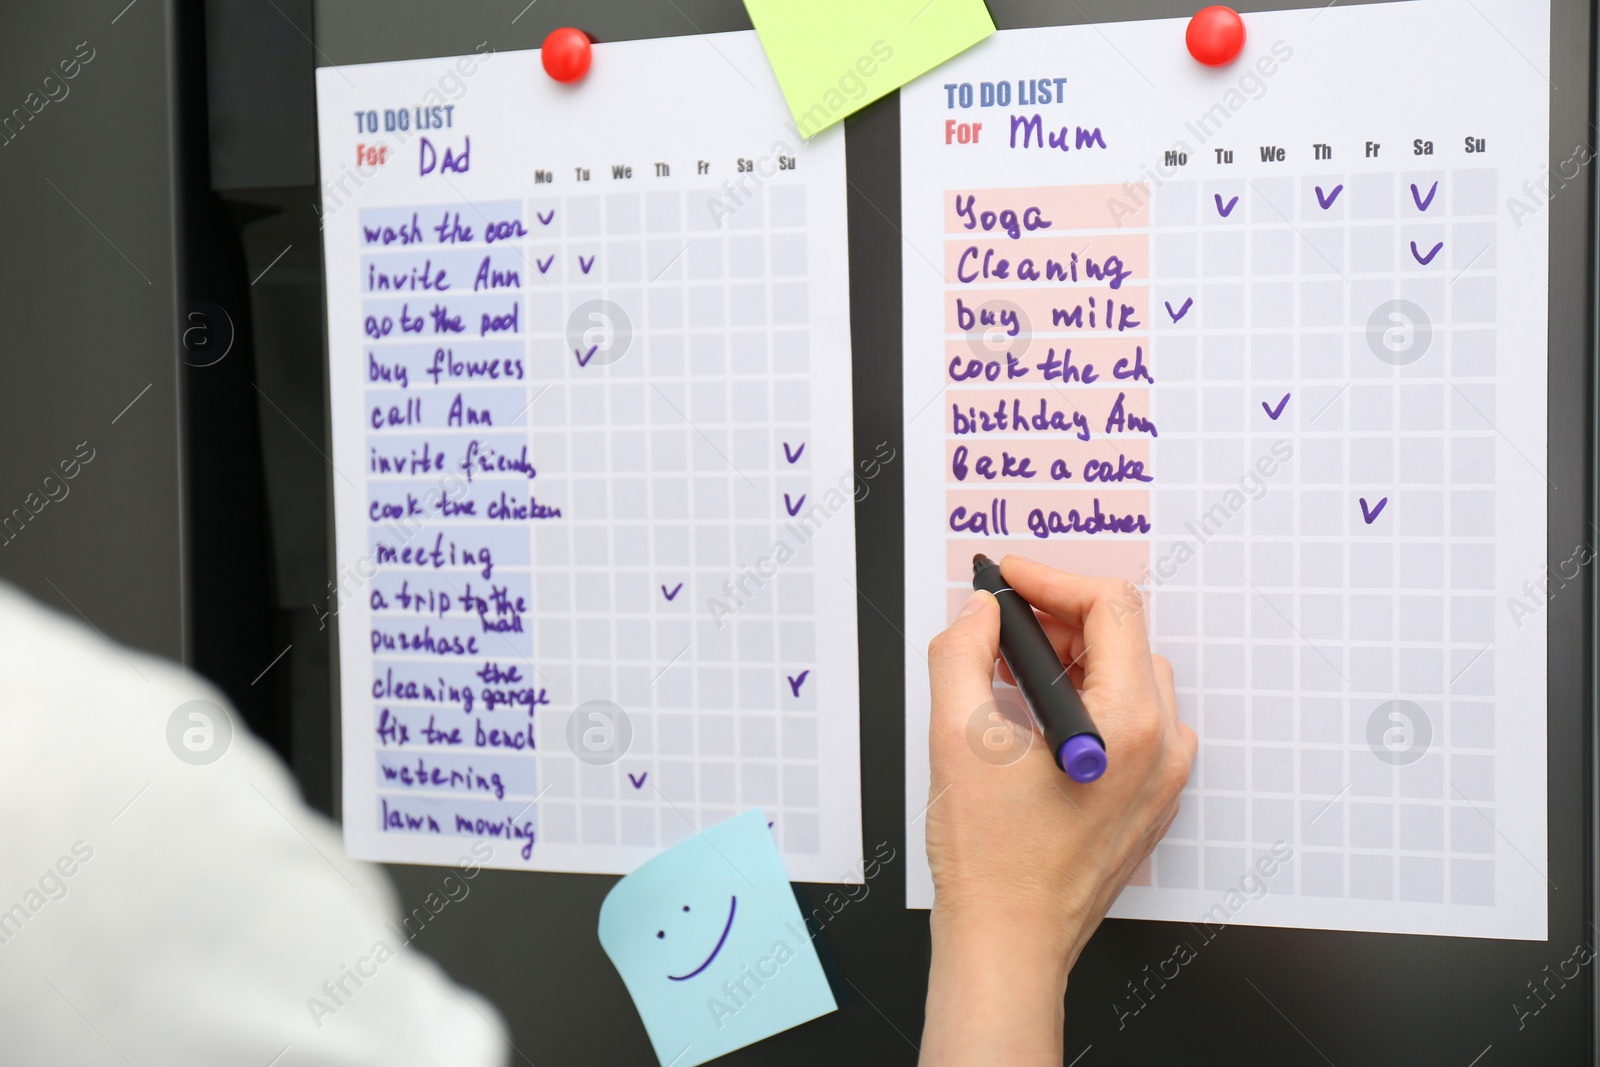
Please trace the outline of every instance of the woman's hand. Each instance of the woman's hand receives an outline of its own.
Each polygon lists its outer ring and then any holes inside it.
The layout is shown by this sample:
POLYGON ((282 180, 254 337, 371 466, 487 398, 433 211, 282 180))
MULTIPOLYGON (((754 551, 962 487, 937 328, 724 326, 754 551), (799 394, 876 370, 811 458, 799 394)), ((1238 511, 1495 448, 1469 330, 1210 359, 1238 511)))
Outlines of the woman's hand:
POLYGON ((936 891, 932 918, 933 958, 923 1050, 924 1063, 1060 1063, 1066 974, 1135 869, 1149 856, 1175 816, 1196 748, 1195 734, 1178 720, 1170 664, 1149 651, 1142 596, 1132 584, 1069 574, 1010 555, 1001 564, 1006 582, 1039 610, 1042 622, 1106 743, 1108 770, 1094 783, 1077 783, 1058 769, 1019 698, 1009 714, 997 708, 991 687, 999 645, 1000 612, 993 595, 975 592, 954 624, 931 642, 930 806, 927 812, 927 848, 936 891))

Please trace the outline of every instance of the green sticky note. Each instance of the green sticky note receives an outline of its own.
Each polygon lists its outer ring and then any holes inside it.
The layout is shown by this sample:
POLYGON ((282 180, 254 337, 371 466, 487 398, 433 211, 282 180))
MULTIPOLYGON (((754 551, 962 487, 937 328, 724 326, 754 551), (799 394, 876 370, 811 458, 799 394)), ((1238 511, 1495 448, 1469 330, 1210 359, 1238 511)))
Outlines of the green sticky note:
POLYGON ((801 136, 808 138, 916 78, 995 32, 994 24, 982 0, 744 0, 801 136))

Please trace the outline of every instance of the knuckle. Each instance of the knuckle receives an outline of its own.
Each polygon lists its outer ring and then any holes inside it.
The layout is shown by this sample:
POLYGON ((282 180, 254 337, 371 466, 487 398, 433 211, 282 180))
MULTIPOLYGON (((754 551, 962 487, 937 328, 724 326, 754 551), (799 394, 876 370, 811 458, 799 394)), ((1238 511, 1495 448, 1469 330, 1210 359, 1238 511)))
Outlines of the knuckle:
POLYGON ((1176 803, 1188 783, 1191 767, 1180 759, 1166 758, 1159 762, 1153 774, 1155 795, 1164 806, 1176 803))
POLYGON ((1180 722, 1178 727, 1186 763, 1192 764, 1198 749, 1198 737, 1192 728, 1185 723, 1180 722))
POLYGON ((1098 598, 1120 604, 1124 610, 1135 612, 1142 609, 1144 601, 1143 594, 1137 586, 1125 579, 1104 578, 1096 580, 1096 590, 1098 598))
POLYGON ((1143 592, 1130 582, 1112 579, 1102 579, 1097 590, 1096 607, 1105 609, 1119 626, 1133 625, 1143 630, 1147 604, 1143 592))
POLYGON ((1180 792, 1187 785, 1192 773, 1192 760, 1180 753, 1170 760, 1169 780, 1172 785, 1174 794, 1180 792))
POLYGON ((1109 578, 1089 578, 1083 579, 1089 586, 1096 600, 1108 600, 1112 601, 1123 599, 1121 595, 1121 584, 1118 580, 1109 578))

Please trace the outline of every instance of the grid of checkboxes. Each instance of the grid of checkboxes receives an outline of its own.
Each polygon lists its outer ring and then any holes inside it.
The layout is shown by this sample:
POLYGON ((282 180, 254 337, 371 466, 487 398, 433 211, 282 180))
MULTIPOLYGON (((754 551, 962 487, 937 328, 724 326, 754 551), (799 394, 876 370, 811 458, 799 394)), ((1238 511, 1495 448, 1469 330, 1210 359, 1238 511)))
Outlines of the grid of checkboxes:
POLYGON ((526 241, 527 257, 538 262, 554 253, 563 270, 533 275, 529 287, 530 454, 553 473, 539 476, 545 492, 570 503, 570 520, 531 531, 536 660, 553 693, 570 694, 568 704, 611 699, 629 714, 634 734, 628 753, 614 766, 589 766, 568 756, 562 715, 539 719, 542 839, 560 844, 664 847, 752 805, 763 805, 785 852, 814 855, 821 851, 817 711, 822 682, 807 678, 796 695, 787 678, 815 665, 814 574, 805 548, 771 578, 746 583, 738 607, 723 585, 770 553, 789 517, 783 502, 811 491, 809 459, 803 451, 791 462, 784 447, 803 444, 811 427, 805 199, 803 186, 772 184, 718 221, 706 208, 725 194, 715 189, 536 197, 527 202, 530 216, 555 215, 526 241), (620 306, 632 326, 632 345, 615 364, 579 366, 567 324, 574 310, 595 299, 620 306), (706 608, 713 597, 737 609, 718 626, 706 608))
MULTIPOLYGON (((827 683, 807 673, 817 666, 815 567, 787 504, 813 493, 811 384, 805 188, 772 182, 719 220, 708 208, 724 194, 714 189, 540 197, 476 208, 483 221, 520 214, 529 233, 486 246, 498 264, 519 262, 520 287, 495 294, 521 300, 522 325, 512 341, 464 332, 440 341, 458 361, 521 354, 527 374, 472 384, 472 399, 496 415, 494 428, 431 426, 429 447, 456 460, 469 437, 513 455, 524 441, 537 475, 478 473, 473 480, 478 515, 439 521, 427 534, 471 534, 496 547, 492 580, 453 566, 430 576, 459 595, 467 582, 501 586, 526 600, 525 633, 482 635, 481 656, 439 663, 440 678, 472 686, 469 673, 492 661, 550 695, 533 716, 537 753, 504 755, 479 750, 479 771, 502 768, 508 789, 504 798, 403 789, 379 776, 379 792, 418 806, 443 795, 450 806, 432 809, 449 831, 452 813, 510 814, 534 823, 541 843, 656 849, 757 804, 765 809, 784 852, 808 857, 823 853, 818 715, 827 683), (589 764, 574 757, 566 729, 569 711, 590 699, 620 704, 631 724, 632 740, 615 763, 589 764), (561 518, 481 526, 486 505, 503 489, 512 501, 530 495, 561 511, 561 518), (782 540, 795 551, 774 573, 745 578, 782 540), (618 358, 595 360, 590 340, 609 350, 621 330, 631 338, 618 358), (602 321, 573 316, 593 300, 621 310, 602 321), (713 597, 730 608, 718 623, 708 608, 713 597)), ((374 656, 373 669, 432 672, 417 653, 374 656)), ((411 396, 455 395, 463 385, 414 373, 411 396)), ((369 445, 404 452, 390 430, 373 430, 369 445)), ((456 212, 460 204, 417 207, 424 220, 456 212)), ((454 249, 432 245, 438 261, 466 265, 454 249)), ((411 218, 407 207, 381 211, 373 222, 411 218)), ((388 256, 409 270, 409 253, 388 256)), ((475 264, 484 244, 465 250, 475 264)), ((377 355, 399 351, 380 340, 377 355)))
POLYGON ((1262 848, 1281 839, 1294 847, 1293 878, 1274 882, 1274 892, 1363 900, 1495 904, 1495 482, 1501 447, 1493 426, 1497 365, 1495 169, 1439 167, 1347 174, 1331 167, 1326 173, 1167 183, 1152 191, 1150 299, 1156 418, 1152 620, 1155 644, 1176 666, 1181 712, 1203 741, 1181 815, 1154 859, 1156 887, 1227 890, 1262 848), (1418 323, 1372 314, 1396 299, 1421 307, 1427 318, 1428 348, 1413 362, 1392 352, 1416 342, 1418 323), (1372 717, 1394 700, 1423 713, 1380 718, 1376 750, 1372 717), (1164 308, 1193 297, 1192 313, 1176 319, 1164 308), (1391 355, 1381 359, 1368 340, 1375 328, 1391 355))

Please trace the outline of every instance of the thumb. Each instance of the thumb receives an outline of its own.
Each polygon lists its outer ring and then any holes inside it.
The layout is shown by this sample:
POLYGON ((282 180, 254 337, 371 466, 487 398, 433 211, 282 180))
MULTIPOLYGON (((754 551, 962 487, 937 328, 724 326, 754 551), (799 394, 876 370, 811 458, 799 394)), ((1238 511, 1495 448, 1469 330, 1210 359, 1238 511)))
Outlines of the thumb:
POLYGON ((976 708, 993 701, 992 681, 995 664, 999 654, 1000 611, 997 600, 990 592, 979 590, 972 594, 951 626, 934 638, 928 652, 933 723, 935 729, 952 724, 958 729, 963 729, 967 719, 976 708))

